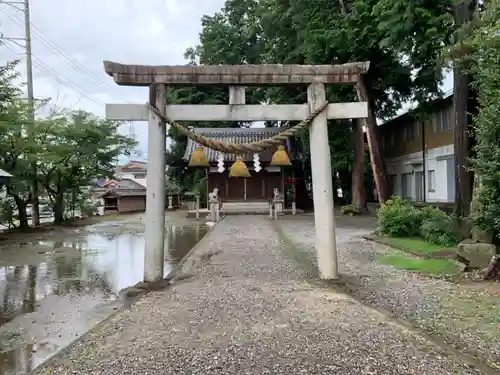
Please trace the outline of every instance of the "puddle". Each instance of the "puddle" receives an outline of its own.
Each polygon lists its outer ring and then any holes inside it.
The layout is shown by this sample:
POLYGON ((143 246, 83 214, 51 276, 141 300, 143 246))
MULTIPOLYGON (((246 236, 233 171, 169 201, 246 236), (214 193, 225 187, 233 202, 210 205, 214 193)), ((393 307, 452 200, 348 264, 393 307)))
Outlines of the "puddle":
MULTIPOLYGON (((3 241, 0 246, 0 375, 12 375, 25 374, 32 370, 121 307, 124 303, 119 296, 120 291, 143 280, 144 254, 144 225, 141 219, 136 222, 126 221, 103 222, 91 226, 53 232, 15 242, 3 241)), ((208 227, 202 224, 188 224, 181 225, 167 225, 165 235, 165 261, 164 268, 166 273, 206 234, 208 227)))

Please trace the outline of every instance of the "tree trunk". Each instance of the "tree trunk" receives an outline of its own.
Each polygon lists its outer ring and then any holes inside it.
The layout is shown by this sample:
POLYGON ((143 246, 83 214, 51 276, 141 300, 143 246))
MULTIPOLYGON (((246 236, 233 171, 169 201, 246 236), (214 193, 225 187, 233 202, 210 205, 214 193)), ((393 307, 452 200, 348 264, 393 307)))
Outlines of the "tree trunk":
POLYGON ((40 224, 39 203, 39 198, 38 179, 35 177, 31 187, 32 191, 32 225, 35 226, 39 226, 40 224))
POLYGON ((365 122, 370 159, 374 177, 379 202, 383 203, 389 199, 391 195, 391 190, 389 185, 385 162, 380 145, 378 130, 374 108, 374 100, 372 99, 369 91, 360 77, 360 81, 356 84, 356 89, 359 101, 366 101, 368 104, 368 117, 365 122))
MULTIPOLYGON (((472 146, 471 137, 469 130, 469 113, 473 111, 470 105, 476 101, 468 99, 471 92, 469 87, 471 82, 471 77, 463 72, 460 67, 454 66, 454 93, 453 102, 455 122, 454 131, 455 176, 455 214, 459 220, 460 224, 460 234, 462 238, 466 238, 470 236, 469 227, 465 221, 470 215, 470 207, 472 199, 473 185, 473 174, 470 170, 470 164, 468 160, 472 146)), ((455 5, 454 12, 455 25, 459 26, 472 20, 476 4, 476 0, 466 0, 455 5)))
POLYGON ((64 197, 63 193, 57 193, 54 200, 54 224, 61 224, 64 220, 64 197))
POLYGON ((353 144, 355 152, 355 160, 352 175, 352 184, 351 188, 352 194, 352 204, 358 205, 365 210, 366 204, 364 182, 364 160, 365 154, 364 139, 362 125, 362 121, 353 119, 353 144))
POLYGON ((496 255, 497 256, 493 256, 488 266, 485 271, 484 278, 486 280, 500 280, 500 256, 496 255))
MULTIPOLYGON (((366 87, 361 75, 356 85, 356 90, 359 101, 367 101, 369 106, 368 117, 364 122, 365 124, 369 149, 370 160, 377 190, 378 200, 382 203, 390 198, 391 194, 385 163, 380 147, 376 117, 373 106, 374 102, 371 97, 369 91, 366 87)), ((344 0, 339 0, 342 14, 347 16, 348 10, 344 0)), ((354 198, 354 189, 353 191, 353 200, 354 198)))
POLYGON ((27 204, 26 203, 20 196, 16 194, 12 194, 11 196, 12 196, 16 204, 18 210, 19 222, 19 228, 24 231, 28 229, 29 227, 28 220, 26 212, 26 208, 27 204))

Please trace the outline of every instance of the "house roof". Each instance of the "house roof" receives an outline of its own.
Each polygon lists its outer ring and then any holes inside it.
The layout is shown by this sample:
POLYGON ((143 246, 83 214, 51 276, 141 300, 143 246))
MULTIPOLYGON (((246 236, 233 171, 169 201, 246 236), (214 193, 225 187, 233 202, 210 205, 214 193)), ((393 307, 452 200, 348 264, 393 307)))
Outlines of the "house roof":
POLYGON ((112 195, 117 197, 134 196, 144 196, 146 195, 146 191, 145 189, 139 190, 124 190, 106 189, 106 190, 96 195, 99 198, 103 197, 107 195, 112 195))
POLYGON ((125 164, 120 167, 123 168, 132 168, 147 169, 147 162, 141 161, 130 160, 125 164))
POLYGON ((13 177, 10 173, 7 172, 2 169, 0 169, 0 177, 6 178, 13 177))
MULTIPOLYGON (((413 108, 406 111, 396 116, 391 119, 386 121, 379 125, 379 127, 393 126, 395 124, 406 121, 412 117, 412 116, 417 113, 418 106, 417 108, 413 108)), ((434 108, 438 107, 447 101, 450 102, 453 100, 453 91, 451 91, 446 93, 441 97, 433 100, 428 104, 434 108)))
POLYGON ((117 174, 118 173, 123 172, 138 172, 142 173, 147 171, 147 162, 130 160, 126 164, 118 166, 116 169, 117 174))
POLYGON ((123 179, 119 181, 112 180, 104 186, 95 189, 94 192, 97 197, 101 197, 105 195, 110 194, 121 197, 124 196, 142 196, 146 195, 146 188, 140 184, 130 179, 123 179))
MULTIPOLYGON (((286 128, 280 128, 274 127, 272 128, 194 128, 193 131, 201 134, 208 138, 224 142, 242 144, 250 143, 268 138, 278 134, 286 130, 286 128)), ((189 161, 191 154, 199 144, 188 137, 187 146, 183 158, 184 161, 189 161)), ((215 150, 203 147, 208 159, 210 163, 217 163, 219 152, 215 150)), ((269 162, 276 148, 274 147, 259 153, 260 162, 269 162)), ((237 154, 223 154, 225 162, 231 162, 236 160, 237 154)), ((245 153, 243 156, 244 161, 253 161, 253 153, 245 153)), ((291 144, 289 140, 284 143, 287 150, 291 150, 291 144)), ((292 153, 289 158, 293 158, 292 153)))

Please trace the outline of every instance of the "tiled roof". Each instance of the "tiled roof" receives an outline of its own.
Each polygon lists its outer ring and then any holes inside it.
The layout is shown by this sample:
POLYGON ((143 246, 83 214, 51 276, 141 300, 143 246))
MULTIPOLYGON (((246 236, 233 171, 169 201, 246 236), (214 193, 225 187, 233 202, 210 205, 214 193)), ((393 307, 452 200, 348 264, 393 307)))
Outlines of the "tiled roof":
POLYGON ((144 196, 146 193, 146 188, 140 184, 132 180, 128 179, 123 179, 119 181, 113 181, 105 186, 94 189, 94 193, 99 197, 103 196, 109 193, 113 194, 117 196, 144 196))
MULTIPOLYGON (((241 144, 250 143, 268 138, 278 134, 286 130, 286 128, 278 128, 275 127, 271 128, 194 128, 193 131, 204 135, 205 137, 229 143, 234 143, 241 144)), ((199 144, 189 138, 183 159, 188 162, 191 154, 199 144)), ((216 163, 220 152, 204 147, 204 150, 210 163, 216 163)), ((271 159, 275 148, 271 148, 259 153, 260 161, 268 163, 271 159)), ((236 159, 237 154, 223 154, 225 162, 230 162, 236 159)), ((253 161, 253 153, 247 153, 243 155, 244 161, 253 161)), ((288 151, 291 149, 289 140, 284 144, 288 151)), ((294 158, 290 152, 290 158, 294 158)))
POLYGON ((134 170, 147 170, 147 163, 148 162, 131 160, 126 163, 126 164, 120 166, 119 165, 117 169, 118 171, 127 170, 131 171, 134 170))

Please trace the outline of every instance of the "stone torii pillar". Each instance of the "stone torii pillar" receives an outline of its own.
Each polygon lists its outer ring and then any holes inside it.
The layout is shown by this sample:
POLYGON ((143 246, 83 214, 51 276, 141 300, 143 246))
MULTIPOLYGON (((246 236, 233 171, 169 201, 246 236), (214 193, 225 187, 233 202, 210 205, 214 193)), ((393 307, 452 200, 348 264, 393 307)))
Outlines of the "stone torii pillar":
MULTIPOLYGON (((369 68, 369 62, 335 65, 249 65, 155 66, 127 65, 104 61, 105 72, 113 77, 117 85, 150 87, 151 97, 156 100, 149 100, 172 121, 275 121, 280 120, 301 121, 325 102, 325 84, 355 83, 369 68), (231 99, 229 105, 167 105, 164 96, 166 86, 228 86, 231 99), (308 103, 296 105, 245 105, 245 86, 277 86, 307 84, 308 103)), ((326 109, 315 118, 310 127, 310 136, 314 208, 316 235, 316 248, 319 273, 322 279, 338 279, 338 270, 335 235, 332 179, 328 138, 327 119, 367 118, 368 112, 367 103, 330 103, 326 109)), ((147 104, 107 104, 106 117, 111 120, 134 121, 149 121, 147 194, 145 267, 144 280, 148 282, 159 281, 163 276, 163 252, 165 195, 164 190, 164 176, 165 124, 160 125, 147 104)))
MULTIPOLYGON (((165 219, 165 177, 166 129, 166 124, 151 111, 148 111, 148 160, 146 198, 145 253, 144 264, 144 282, 154 282, 163 279, 164 261, 165 219)), ((158 84, 150 86, 150 102, 154 104, 164 115, 166 106, 166 85, 162 84, 158 84)))

